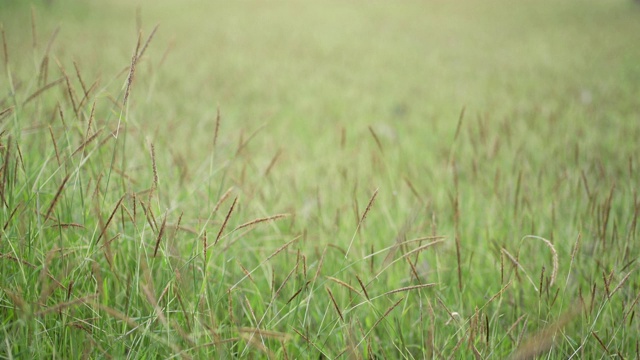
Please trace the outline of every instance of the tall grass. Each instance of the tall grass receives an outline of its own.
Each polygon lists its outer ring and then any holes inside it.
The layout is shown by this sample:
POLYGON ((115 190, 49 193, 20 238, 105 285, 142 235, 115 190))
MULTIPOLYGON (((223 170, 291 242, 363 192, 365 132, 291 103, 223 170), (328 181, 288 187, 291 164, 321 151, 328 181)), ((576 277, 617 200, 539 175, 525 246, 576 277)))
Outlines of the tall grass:
MULTIPOLYGON (((519 28, 516 20, 493 26, 487 5, 469 4, 483 15, 477 20, 455 4, 376 4, 366 10, 355 4, 311 5, 318 13, 351 20, 343 36, 304 8, 292 19, 289 7, 278 3, 258 16, 242 12, 243 4, 212 5, 224 15, 235 14, 243 28, 221 15, 219 25, 237 37, 233 46, 215 37, 215 67, 199 68, 214 55, 184 56, 184 49, 199 49, 204 45, 192 28, 171 46, 163 25, 148 30, 139 9, 131 36, 120 38, 108 58, 97 63, 70 55, 121 15, 134 13, 122 3, 104 12, 102 21, 80 4, 73 8, 88 20, 80 26, 73 15, 61 15, 59 5, 28 7, 12 4, 11 15, 31 19, 30 34, 19 31, 26 28, 3 14, 3 95, 0 99, 0 354, 7 358, 223 358, 242 357, 265 358, 563 358, 638 357, 638 226, 638 98, 638 51, 627 46, 637 37, 638 23, 620 4, 595 5, 592 11, 572 2, 553 10, 530 3, 511 15, 542 28, 518 37, 499 30, 519 28), (462 53, 461 61, 476 70, 458 79, 454 64, 430 56, 422 64, 414 46, 427 39, 447 57, 462 53), (573 50, 587 56, 582 43, 565 44, 565 30, 580 41, 588 37, 620 57, 614 72, 603 49, 584 64, 569 56, 573 50), (473 100, 456 104, 429 93, 413 77, 425 78, 431 65, 445 72, 432 79, 457 101, 472 93, 473 100), (87 32, 76 40, 64 37, 42 14, 48 11, 87 32), (472 21, 468 28, 452 29, 439 16, 428 15, 436 24, 412 22, 423 5, 450 19, 472 21), (485 62, 472 25, 502 37, 495 43, 480 36, 497 55, 485 62), (401 37, 415 31, 451 29, 462 51, 439 36, 401 37), (361 10, 374 18, 386 14, 388 22, 375 41, 362 36, 382 24, 357 15, 361 10), (528 67, 545 76, 503 83, 489 77, 525 74, 528 67), (274 40, 262 25, 281 35, 306 21, 312 29, 274 40), (566 24, 548 16, 574 9, 579 15, 566 24), (514 40, 522 40, 534 59, 512 53, 522 49, 514 40), (543 61, 548 50, 562 53, 553 63, 543 61), (418 93, 389 86, 404 82, 418 93), (222 89, 213 103, 209 87, 222 89), (432 107, 419 101, 421 94, 436 103, 432 107), (603 27, 591 28, 588 19, 602 21, 603 27), (568 72, 577 65, 583 78, 568 72), (354 60, 364 62, 361 69, 349 65, 354 60), (311 65, 319 71, 304 78, 311 65), (345 52, 338 60, 331 48, 345 52), (350 89, 335 87, 343 79, 350 89), (303 47, 299 40, 316 39, 303 47), (357 56, 364 48, 371 57, 357 56), (493 60, 506 62, 496 69, 493 60)), ((185 24, 176 12, 164 19, 177 34, 185 24)))

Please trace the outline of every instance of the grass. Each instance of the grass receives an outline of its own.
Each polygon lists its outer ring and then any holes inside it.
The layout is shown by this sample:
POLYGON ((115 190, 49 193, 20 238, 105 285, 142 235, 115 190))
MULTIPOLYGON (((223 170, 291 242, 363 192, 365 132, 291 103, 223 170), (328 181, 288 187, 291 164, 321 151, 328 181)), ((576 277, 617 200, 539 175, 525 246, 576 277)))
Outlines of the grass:
POLYGON ((9 1, 0 14, 3 30, 2 75, 0 103, 0 321, 0 352, 3 358, 453 358, 636 358, 640 356, 638 255, 640 95, 639 7, 633 1, 512 3, 494 0, 486 2, 326 2, 142 3, 138 8, 123 0, 104 4, 9 1))

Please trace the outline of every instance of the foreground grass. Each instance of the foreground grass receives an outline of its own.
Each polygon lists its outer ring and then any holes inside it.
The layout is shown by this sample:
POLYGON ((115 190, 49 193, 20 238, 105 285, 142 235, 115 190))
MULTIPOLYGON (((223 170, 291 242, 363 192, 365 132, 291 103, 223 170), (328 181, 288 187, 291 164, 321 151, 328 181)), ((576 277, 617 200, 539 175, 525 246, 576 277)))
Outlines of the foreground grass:
POLYGON ((137 25, 144 35, 137 39, 135 10, 124 5, 94 9, 78 3, 71 12, 54 5, 33 8, 34 28, 29 28, 29 8, 16 3, 3 19, 6 43, 1 111, 0 310, 0 353, 7 358, 149 357, 396 358, 528 358, 538 355, 553 358, 638 357, 638 241, 639 67, 637 10, 630 4, 527 5, 517 8, 488 5, 463 3, 346 5, 244 4, 210 5, 206 25, 201 7, 178 9, 167 3, 143 7, 137 25), (163 20, 155 36, 142 19, 163 20), (131 24, 106 36, 112 23, 131 24), (54 31, 57 18, 64 20, 60 32, 54 31))

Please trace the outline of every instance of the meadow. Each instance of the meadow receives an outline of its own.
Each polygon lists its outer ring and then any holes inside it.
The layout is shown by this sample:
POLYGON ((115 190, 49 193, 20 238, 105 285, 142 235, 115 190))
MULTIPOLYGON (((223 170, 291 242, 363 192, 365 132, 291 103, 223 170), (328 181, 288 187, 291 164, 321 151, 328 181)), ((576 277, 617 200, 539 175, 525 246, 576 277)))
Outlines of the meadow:
POLYGON ((639 188, 640 178, 640 6, 634 1, 613 0, 521 1, 272 1, 33 1, 5 0, 0 6, 2 41, 0 88, 0 349, 1 358, 158 358, 551 359, 640 358, 639 188))

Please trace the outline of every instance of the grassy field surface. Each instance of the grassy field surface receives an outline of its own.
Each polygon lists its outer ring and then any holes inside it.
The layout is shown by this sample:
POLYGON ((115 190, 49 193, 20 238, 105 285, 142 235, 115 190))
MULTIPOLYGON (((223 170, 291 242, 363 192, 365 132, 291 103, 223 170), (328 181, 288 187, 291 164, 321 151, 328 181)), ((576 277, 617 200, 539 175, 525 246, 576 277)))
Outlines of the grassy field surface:
POLYGON ((4 358, 178 358, 533 359, 640 358, 640 230, 637 225, 640 209, 640 6, 632 1, 354 1, 36 1, 5 0, 0 6, 2 49, 0 86, 0 357, 4 358))

